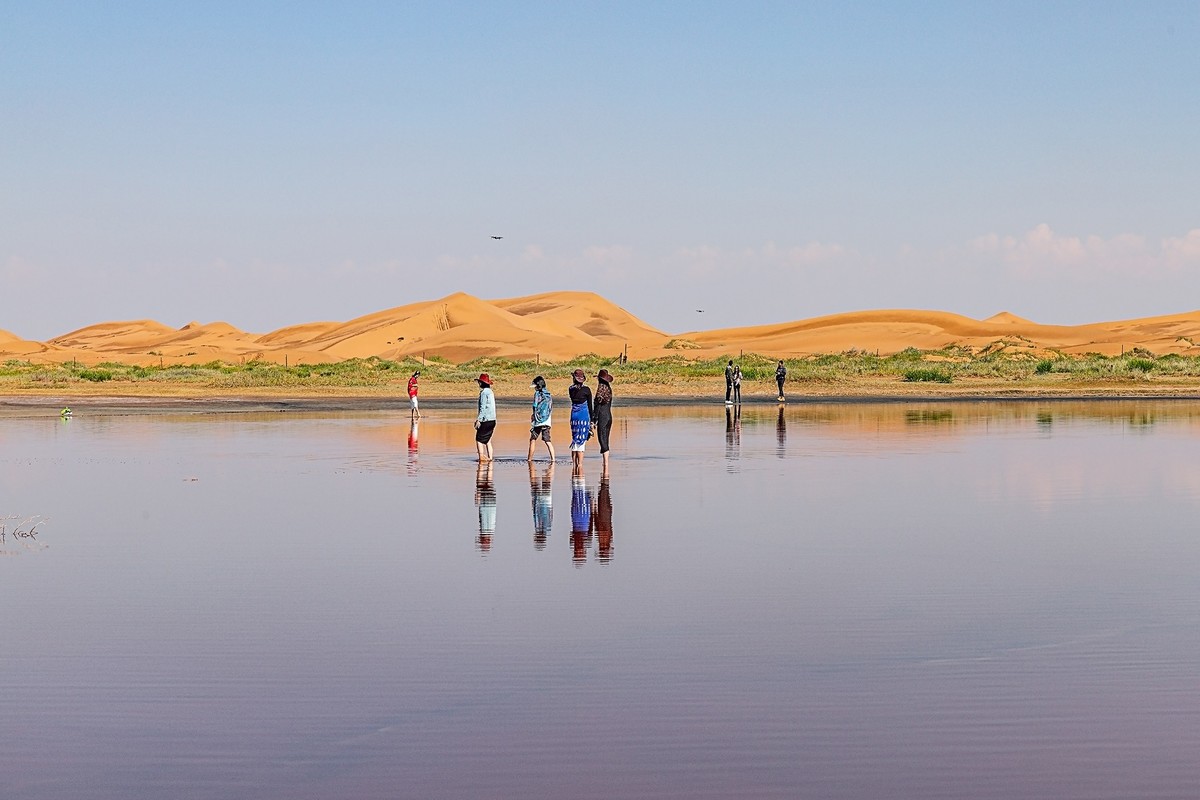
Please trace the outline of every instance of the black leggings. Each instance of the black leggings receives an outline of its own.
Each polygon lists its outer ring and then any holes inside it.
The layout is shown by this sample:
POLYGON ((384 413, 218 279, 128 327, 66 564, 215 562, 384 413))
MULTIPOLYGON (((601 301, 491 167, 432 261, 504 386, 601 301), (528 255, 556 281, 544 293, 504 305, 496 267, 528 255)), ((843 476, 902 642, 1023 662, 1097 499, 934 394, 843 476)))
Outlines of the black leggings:
POLYGON ((604 405, 598 405, 595 407, 596 417, 596 432, 600 447, 600 452, 605 453, 609 451, 609 436, 612 425, 612 419, 611 408, 606 404, 604 405))

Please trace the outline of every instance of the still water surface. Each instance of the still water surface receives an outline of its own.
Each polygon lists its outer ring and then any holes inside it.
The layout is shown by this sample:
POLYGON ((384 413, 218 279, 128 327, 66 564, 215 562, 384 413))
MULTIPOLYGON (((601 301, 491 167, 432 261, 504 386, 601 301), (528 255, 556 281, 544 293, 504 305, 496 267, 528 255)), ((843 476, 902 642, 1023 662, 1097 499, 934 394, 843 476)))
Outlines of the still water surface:
MULTIPOLYGON (((722 406, 618 407, 612 468, 605 481, 593 451, 582 479, 572 479, 569 463, 525 465, 525 407, 502 406, 493 467, 476 469, 469 411, 434 409, 413 434, 406 417, 382 413, 80 414, 68 422, 28 412, 0 416, 0 517, 10 517, 0 554, 0 784, 4 798, 726 798, 1193 798, 1200 786, 1200 403, 1104 402, 754 406, 728 418, 722 406), (13 517, 46 517, 35 540, 12 537, 13 517)), ((555 437, 564 457, 568 425, 560 413, 555 437)))

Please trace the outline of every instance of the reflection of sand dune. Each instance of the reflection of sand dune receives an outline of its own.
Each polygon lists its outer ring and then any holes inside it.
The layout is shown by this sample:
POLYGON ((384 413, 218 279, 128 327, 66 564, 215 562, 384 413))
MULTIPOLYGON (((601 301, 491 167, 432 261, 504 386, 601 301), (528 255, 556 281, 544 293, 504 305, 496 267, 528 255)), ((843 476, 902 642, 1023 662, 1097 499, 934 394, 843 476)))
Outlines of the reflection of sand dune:
POLYGON ((463 293, 383 310, 345 322, 312 322, 293 325, 264 334, 248 333, 226 323, 191 323, 177 329, 149 320, 98 323, 60 336, 46 343, 28 342, 9 332, 0 332, 0 357, 17 357, 40 361, 100 361, 196 363, 216 359, 233 361, 257 358, 305 363, 377 356, 388 358, 427 354, 459 362, 482 356, 563 360, 586 353, 614 355, 627 348, 633 358, 673 355, 702 358, 743 351, 791 357, 856 349, 889 353, 912 347, 929 351, 950 345, 1038 353, 1046 351, 1118 353, 1139 346, 1156 353, 1200 353, 1200 312, 1077 326, 1041 325, 1005 311, 981 321, 940 311, 888 310, 862 311, 773 324, 687 333, 673 336, 655 328, 596 294, 581 292, 553 292, 489 302, 463 293))

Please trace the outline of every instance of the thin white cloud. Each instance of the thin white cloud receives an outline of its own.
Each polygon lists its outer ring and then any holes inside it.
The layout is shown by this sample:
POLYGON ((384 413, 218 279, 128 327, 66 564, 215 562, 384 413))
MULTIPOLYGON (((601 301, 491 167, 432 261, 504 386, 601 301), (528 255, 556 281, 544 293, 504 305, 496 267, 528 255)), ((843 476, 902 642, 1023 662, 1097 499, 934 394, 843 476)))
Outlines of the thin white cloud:
POLYGON ((1200 266, 1200 229, 1194 229, 1182 237, 1168 238, 1152 244, 1145 236, 1134 233, 1123 233, 1107 238, 1095 235, 1082 236, 1058 234, 1045 222, 1019 236, 988 233, 967 242, 967 251, 979 257, 998 260, 1018 276, 1031 277, 1053 272, 1097 273, 1111 275, 1145 275, 1188 266, 1200 266))

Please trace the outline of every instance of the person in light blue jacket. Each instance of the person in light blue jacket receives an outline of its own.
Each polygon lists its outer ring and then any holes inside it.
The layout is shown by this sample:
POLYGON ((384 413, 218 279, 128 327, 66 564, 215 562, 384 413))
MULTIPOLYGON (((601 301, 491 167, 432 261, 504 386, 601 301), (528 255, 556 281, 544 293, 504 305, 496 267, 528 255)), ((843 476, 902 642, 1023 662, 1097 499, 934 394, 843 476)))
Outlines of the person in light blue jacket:
POLYGON ((532 406, 530 437, 527 458, 527 462, 532 462, 536 441, 540 438, 545 442, 551 463, 555 461, 555 451, 551 439, 551 418, 553 401, 550 393, 546 387, 545 379, 539 375, 534 380, 531 386, 535 391, 532 406))
POLYGON ((478 460, 482 463, 493 461, 493 451, 491 440, 496 424, 496 407, 494 395, 491 387, 492 381, 487 373, 482 373, 476 380, 479 385, 478 412, 474 425, 476 432, 475 438, 477 447, 478 460))

